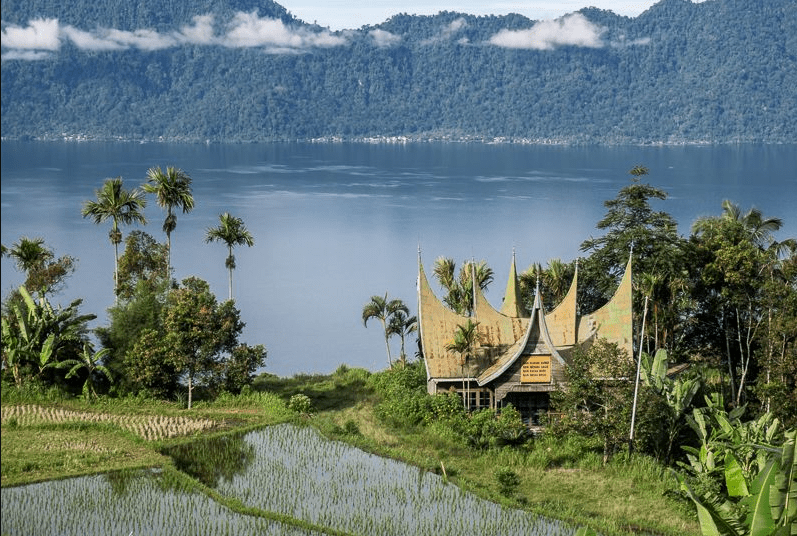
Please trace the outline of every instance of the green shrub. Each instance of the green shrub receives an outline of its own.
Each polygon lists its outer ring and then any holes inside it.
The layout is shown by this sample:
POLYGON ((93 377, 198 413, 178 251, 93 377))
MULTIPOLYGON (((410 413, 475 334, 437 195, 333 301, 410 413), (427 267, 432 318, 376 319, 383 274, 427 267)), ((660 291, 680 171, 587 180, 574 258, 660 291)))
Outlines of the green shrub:
POLYGON ((387 370, 370 376, 369 384, 381 399, 375 408, 377 416, 386 424, 397 427, 410 427, 419 425, 428 421, 429 405, 429 397, 426 391, 426 375, 422 364, 414 363, 405 367, 387 370))
POLYGON ((520 484, 520 478, 518 474, 508 467, 499 467, 494 472, 494 477, 498 484, 500 493, 510 498, 514 493, 520 484))
POLYGON ((299 393, 292 396, 289 401, 288 406, 289 409, 301 415, 308 415, 312 414, 312 404, 310 398, 306 395, 302 393, 299 393))
POLYGON ((455 423, 461 421, 465 418, 465 414, 461 397, 457 394, 453 392, 441 393, 429 396, 427 401, 428 411, 423 422, 428 425, 433 422, 438 421, 450 423, 455 423))
POLYGON ((343 426, 343 430, 346 435, 360 435, 361 433, 357 424, 352 420, 347 420, 343 426))
POLYGON ((509 404, 498 414, 494 411, 486 408, 475 412, 462 421, 461 433, 468 445, 473 448, 482 449, 521 444, 529 438, 528 430, 522 421, 519 412, 509 404))

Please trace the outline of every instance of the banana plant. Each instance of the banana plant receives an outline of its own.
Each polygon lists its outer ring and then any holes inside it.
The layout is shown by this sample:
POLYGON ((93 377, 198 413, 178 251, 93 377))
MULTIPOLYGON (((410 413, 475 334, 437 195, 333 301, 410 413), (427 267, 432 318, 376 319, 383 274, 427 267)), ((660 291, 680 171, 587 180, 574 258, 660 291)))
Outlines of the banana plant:
POLYGON ((39 320, 38 310, 45 305, 38 306, 34 300, 24 287, 20 287, 20 294, 26 306, 25 314, 16 303, 11 308, 12 316, 2 318, 2 340, 4 365, 11 370, 17 387, 22 383, 22 368, 27 364, 35 364, 38 368, 38 377, 50 365, 54 347, 56 341, 55 334, 50 333, 45 340, 41 342, 43 325, 39 320), (16 319, 16 323, 12 323, 12 319, 16 319))
POLYGON ((675 441, 686 424, 685 419, 688 411, 692 406, 692 402, 701 385, 700 379, 695 377, 690 378, 684 377, 671 378, 667 375, 668 365, 668 356, 666 350, 660 349, 655 354, 652 360, 648 354, 642 353, 642 364, 640 371, 643 382, 659 395, 663 397, 671 411, 666 421, 667 445, 666 457, 669 461, 672 450, 675 441))
POLYGON ((785 432, 783 444, 777 448, 758 445, 757 449, 766 453, 767 462, 753 479, 749 480, 744 477, 741 467, 732 457, 726 456, 725 468, 728 498, 709 493, 698 494, 692 490, 682 475, 676 473, 681 490, 695 504, 703 536, 797 536, 797 458, 795 454, 795 439, 797 431, 785 432))
POLYGON ((80 359, 71 359, 62 361, 57 364, 57 368, 70 368, 69 372, 66 374, 65 379, 69 379, 77 375, 80 370, 86 369, 87 373, 87 377, 84 383, 82 391, 83 396, 87 399, 96 398, 97 394, 95 389, 94 376, 98 373, 104 374, 109 381, 113 381, 110 370, 102 364, 102 360, 106 357, 110 350, 106 348, 94 353, 88 343, 85 343, 83 349, 80 359))
POLYGON ((22 285, 18 290, 22 300, 22 304, 15 303, 10 307, 11 313, 2 317, 2 357, 4 368, 8 368, 12 373, 17 387, 21 385, 28 370, 34 371, 36 377, 41 377, 44 370, 54 365, 66 346, 76 344, 86 339, 87 322, 94 319, 96 315, 80 315, 78 309, 83 300, 76 300, 65 309, 54 309, 44 296, 37 302, 22 285))

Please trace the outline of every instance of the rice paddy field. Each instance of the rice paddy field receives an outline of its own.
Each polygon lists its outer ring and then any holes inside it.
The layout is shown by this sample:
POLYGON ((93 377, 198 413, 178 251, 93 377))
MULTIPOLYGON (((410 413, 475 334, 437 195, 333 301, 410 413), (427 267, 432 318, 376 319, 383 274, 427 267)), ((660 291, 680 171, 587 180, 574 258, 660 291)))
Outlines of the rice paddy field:
POLYGON ((276 521, 239 514, 221 505, 203 493, 173 490, 163 486, 157 474, 141 472, 119 478, 111 475, 101 475, 73 478, 2 489, 2 519, 0 526, 3 535, 117 535, 209 536, 242 535, 246 534, 270 536, 315 536, 323 533, 296 528, 276 521))
POLYGON ((266 510, 274 511, 357 534, 396 536, 411 534, 419 536, 476 534, 515 535, 568 535, 573 533, 572 527, 519 510, 509 509, 478 498, 445 481, 441 477, 401 463, 369 454, 341 442, 327 440, 312 428, 289 425, 279 425, 248 434, 244 440, 255 449, 254 460, 246 471, 219 485, 219 493, 240 498, 247 505, 266 510))
POLYGON ((345 534, 369 536, 489 534, 493 535, 568 536, 574 533, 574 527, 524 511, 511 509, 477 498, 435 475, 396 461, 369 454, 347 444, 326 439, 312 428, 283 423, 221 441, 195 443, 196 452, 186 451, 182 445, 174 457, 177 466, 210 487, 211 493, 201 493, 202 485, 188 489, 168 484, 161 473, 150 471, 80 477, 2 489, 2 520, 0 528, 3 535, 39 535, 80 534, 85 536, 114 534, 133 535, 294 535, 345 534))
POLYGON ((373 410, 377 401, 366 383, 367 372, 344 368, 329 376, 263 377, 247 395, 223 394, 211 401, 199 401, 189 412, 178 403, 130 397, 89 401, 57 398, 3 388, 2 395, 1 536, 196 534, 244 535, 261 534, 354 536, 475 534, 551 536, 572 535, 576 526, 587 526, 611 536, 646 534, 689 536, 700 534, 692 513, 666 493, 676 488, 655 462, 643 458, 621 459, 604 467, 590 439, 541 437, 520 448, 472 450, 442 427, 396 428, 384 425, 373 410), (509 496, 498 487, 496 468, 512 468, 521 482, 509 496), (310 396, 313 411, 300 414, 288 407, 288 401, 299 392, 310 396))
POLYGON ((2 423, 14 421, 16 425, 29 426, 41 423, 64 423, 75 422, 106 423, 118 426, 146 440, 158 440, 187 435, 210 430, 217 426, 213 420, 180 416, 163 416, 123 415, 69 410, 64 408, 49 407, 33 404, 11 405, 2 407, 2 423))

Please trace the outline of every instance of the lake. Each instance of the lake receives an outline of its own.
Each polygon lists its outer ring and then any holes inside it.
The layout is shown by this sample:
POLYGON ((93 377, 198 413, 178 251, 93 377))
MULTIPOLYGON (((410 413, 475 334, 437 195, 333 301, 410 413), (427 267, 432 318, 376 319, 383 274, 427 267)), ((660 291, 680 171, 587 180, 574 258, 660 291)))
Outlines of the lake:
MULTIPOLYGON (((581 241, 599 234, 594 227, 606 212, 603 204, 631 181, 628 171, 637 164, 650 168, 647 182, 668 192, 671 198, 653 206, 674 215, 684 235, 697 217, 720 214, 723 198, 785 220, 777 239, 797 236, 797 145, 638 147, 578 147, 444 143, 281 143, 263 144, 55 143, 2 141, 2 243, 9 247, 23 236, 42 237, 58 256, 68 254, 78 259, 77 271, 53 302, 65 305, 79 297, 84 299, 83 311, 99 315, 92 327, 107 324, 106 309, 113 304, 113 248, 108 239, 110 224, 96 225, 81 216, 81 206, 108 177, 122 176, 128 189, 143 184, 148 167, 177 166, 192 176, 196 207, 190 214, 179 214, 172 238, 172 262, 177 280, 194 275, 206 280, 221 301, 229 295, 225 245, 204 243, 205 229, 217 225, 219 214, 226 211, 243 219, 256 241, 253 248, 235 248, 234 296, 246 325, 241 341, 268 347, 266 371, 284 376, 302 372, 330 373, 342 363, 377 371, 388 365, 380 323, 372 320, 365 329, 361 319, 362 307, 375 293, 404 300, 413 312, 418 311, 415 286, 419 249, 428 272, 437 256, 488 261, 496 277, 486 296, 495 306, 500 304, 514 248, 519 269, 554 258, 568 261, 580 255, 581 241)), ((150 196, 145 230, 163 242, 163 213, 150 196)), ((8 258, 1 259, 3 296, 25 279, 8 258)), ((415 352, 415 341, 408 341, 408 355, 415 352)))

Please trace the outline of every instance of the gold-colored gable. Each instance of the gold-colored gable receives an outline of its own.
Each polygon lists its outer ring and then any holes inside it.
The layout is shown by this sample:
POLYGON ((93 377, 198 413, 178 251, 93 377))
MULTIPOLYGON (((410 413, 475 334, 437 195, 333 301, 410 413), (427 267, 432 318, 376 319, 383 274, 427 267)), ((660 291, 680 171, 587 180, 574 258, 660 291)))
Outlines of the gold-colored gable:
POLYGON ((435 295, 429 284, 419 258, 418 291, 420 338, 429 380, 452 380, 464 377, 477 378, 480 386, 492 381, 522 356, 543 353, 551 355, 560 363, 564 363, 562 356, 568 355, 575 345, 587 343, 599 337, 616 343, 632 356, 631 262, 630 258, 623 278, 613 297, 605 306, 584 317, 578 317, 577 300, 577 271, 566 297, 554 310, 545 314, 538 291, 530 317, 521 308, 514 257, 501 313, 492 307, 478 287, 474 293, 474 321, 478 323, 479 342, 476 349, 477 359, 465 370, 457 353, 446 350, 446 346, 452 342, 457 326, 466 324, 470 318, 451 311, 435 295))

